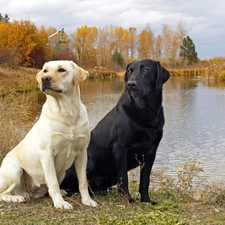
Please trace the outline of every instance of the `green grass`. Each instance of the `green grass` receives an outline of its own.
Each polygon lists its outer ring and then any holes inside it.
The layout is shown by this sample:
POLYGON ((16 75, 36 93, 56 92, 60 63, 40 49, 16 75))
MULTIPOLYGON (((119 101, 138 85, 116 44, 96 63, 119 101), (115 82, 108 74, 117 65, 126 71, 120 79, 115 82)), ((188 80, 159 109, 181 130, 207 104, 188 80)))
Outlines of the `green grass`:
POLYGON ((117 192, 109 192, 111 193, 98 195, 95 198, 100 205, 96 208, 87 207, 80 204, 79 195, 73 196, 67 199, 74 206, 74 210, 61 210, 53 208, 51 199, 47 197, 43 199, 33 199, 21 204, 17 203, 1 203, 0 208, 2 224, 12 224, 16 222, 18 224, 105 224, 170 224, 179 224, 180 219, 177 213, 179 207, 176 202, 166 202, 161 205, 161 203, 157 206, 153 206, 149 204, 136 203, 131 205, 124 199, 117 195, 117 192))
POLYGON ((1 224, 81 224, 112 225, 116 224, 121 225, 135 225, 139 224, 142 225, 146 224, 157 225, 165 225, 169 224, 173 225, 190 224, 214 224, 219 225, 225 224, 225 209, 224 205, 218 204, 206 203, 203 201, 185 198, 182 197, 168 190, 154 191, 151 194, 152 198, 158 202, 158 204, 153 206, 154 205, 139 202, 139 194, 136 192, 137 184, 131 184, 131 192, 137 202, 134 204, 129 204, 126 199, 119 196, 116 190, 105 193, 100 193, 93 197, 99 204, 99 206, 95 208, 85 206, 80 203, 80 195, 78 194, 65 199, 73 205, 74 209, 72 210, 62 210, 54 208, 50 197, 46 197, 42 199, 30 199, 23 203, 12 203, 0 202, 0 218, 1 224))

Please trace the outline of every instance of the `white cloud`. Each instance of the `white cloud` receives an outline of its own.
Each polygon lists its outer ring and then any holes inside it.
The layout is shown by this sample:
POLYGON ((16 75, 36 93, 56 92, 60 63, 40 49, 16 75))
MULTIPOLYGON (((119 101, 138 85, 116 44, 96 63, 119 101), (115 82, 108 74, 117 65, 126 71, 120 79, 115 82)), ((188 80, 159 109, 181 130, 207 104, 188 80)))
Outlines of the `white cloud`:
POLYGON ((224 21, 225 1, 217 0, 153 0, 149 1, 145 0, 69 0, 34 0, 30 1, 24 0, 0 0, 0 12, 3 16, 6 12, 11 19, 22 20, 28 19, 35 23, 39 28, 42 25, 46 27, 52 26, 58 29, 65 28, 65 32, 68 34, 75 32, 76 28, 83 25, 94 26, 101 28, 111 25, 117 26, 121 26, 125 28, 136 27, 138 31, 142 30, 148 22, 156 34, 160 34, 161 30, 162 24, 167 24, 172 30, 176 29, 177 24, 181 21, 185 24, 188 30, 188 34, 194 42, 200 58, 208 57, 212 57, 220 55, 225 55, 225 45, 223 37, 225 36, 224 21))

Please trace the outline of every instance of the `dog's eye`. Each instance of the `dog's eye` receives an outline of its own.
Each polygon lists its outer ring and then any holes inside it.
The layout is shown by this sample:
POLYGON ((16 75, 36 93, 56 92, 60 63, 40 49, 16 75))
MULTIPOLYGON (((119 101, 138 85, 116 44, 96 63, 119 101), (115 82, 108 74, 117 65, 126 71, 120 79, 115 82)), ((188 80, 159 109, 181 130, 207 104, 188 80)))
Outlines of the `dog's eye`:
POLYGON ((128 70, 127 72, 130 76, 131 75, 133 71, 132 70, 128 70))
POLYGON ((66 70, 62 68, 61 68, 57 70, 59 71, 57 72, 65 72, 66 70))
POLYGON ((48 72, 47 69, 43 69, 45 70, 42 72, 47 73, 48 72))
POLYGON ((143 71, 145 73, 146 73, 150 70, 148 68, 144 68, 143 71))

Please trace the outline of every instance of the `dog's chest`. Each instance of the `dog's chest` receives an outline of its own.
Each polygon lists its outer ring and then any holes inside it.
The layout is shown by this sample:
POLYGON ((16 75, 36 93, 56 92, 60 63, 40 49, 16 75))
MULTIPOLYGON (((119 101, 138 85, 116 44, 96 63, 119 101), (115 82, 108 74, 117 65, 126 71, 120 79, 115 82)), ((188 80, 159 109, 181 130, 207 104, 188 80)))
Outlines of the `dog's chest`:
POLYGON ((131 141, 127 142, 127 154, 133 157, 137 157, 139 158, 146 154, 150 152, 151 147, 154 143, 156 138, 156 135, 153 133, 155 132, 147 131, 136 131, 138 132, 134 132, 132 136, 130 136, 130 140, 131 141))
POLYGON ((80 142, 76 141, 82 136, 85 136, 80 133, 77 132, 75 128, 67 128, 67 130, 62 132, 63 131, 54 132, 51 139, 55 147, 60 146, 62 147, 60 148, 70 148, 68 147, 74 148, 80 142))
POLYGON ((65 131, 61 133, 62 137, 60 138, 65 139, 65 141, 74 141, 77 137, 78 136, 76 131, 75 128, 76 127, 70 127, 72 128, 67 128, 65 133, 65 131))

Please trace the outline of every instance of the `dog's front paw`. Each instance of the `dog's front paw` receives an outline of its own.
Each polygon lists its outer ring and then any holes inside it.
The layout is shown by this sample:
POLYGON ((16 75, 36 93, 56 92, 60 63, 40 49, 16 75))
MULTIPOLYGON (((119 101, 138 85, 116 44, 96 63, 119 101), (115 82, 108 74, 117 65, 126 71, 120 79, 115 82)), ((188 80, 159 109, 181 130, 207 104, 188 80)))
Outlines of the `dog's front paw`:
POLYGON ((24 202, 25 200, 26 199, 22 196, 18 195, 2 195, 1 197, 0 195, 0 200, 8 202, 24 202))
POLYGON ((130 195, 128 198, 130 204, 132 204, 136 202, 135 199, 133 199, 130 195))
POLYGON ((94 207, 98 206, 98 204, 90 198, 86 199, 82 199, 82 203, 85 205, 94 207))
POLYGON ((66 209, 73 209, 73 206, 69 203, 65 201, 64 201, 60 203, 55 203, 54 206, 55 208, 66 209))

